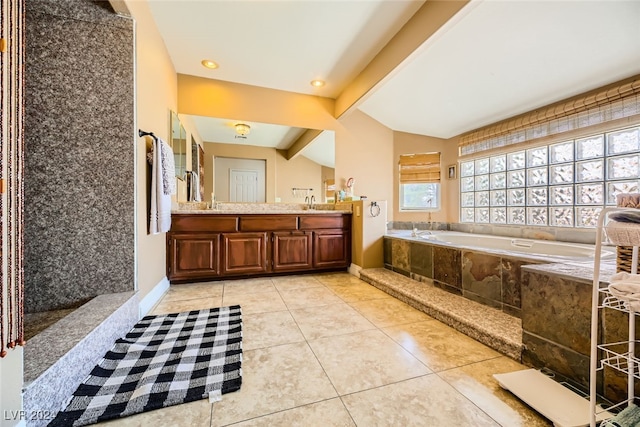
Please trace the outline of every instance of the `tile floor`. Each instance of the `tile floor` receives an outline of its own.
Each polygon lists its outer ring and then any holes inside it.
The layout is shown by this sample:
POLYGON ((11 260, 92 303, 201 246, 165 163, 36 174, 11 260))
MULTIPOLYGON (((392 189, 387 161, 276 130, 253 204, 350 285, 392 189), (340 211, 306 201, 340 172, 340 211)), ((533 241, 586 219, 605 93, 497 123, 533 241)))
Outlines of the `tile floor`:
POLYGON ((324 274, 203 283, 173 286, 153 310, 152 315, 240 303, 243 311, 243 383, 240 391, 223 395, 222 401, 211 404, 206 400, 175 406, 105 423, 115 426, 383 426, 478 426, 535 427, 552 425, 497 385, 491 374, 515 371, 525 367, 403 303, 347 273, 324 274))

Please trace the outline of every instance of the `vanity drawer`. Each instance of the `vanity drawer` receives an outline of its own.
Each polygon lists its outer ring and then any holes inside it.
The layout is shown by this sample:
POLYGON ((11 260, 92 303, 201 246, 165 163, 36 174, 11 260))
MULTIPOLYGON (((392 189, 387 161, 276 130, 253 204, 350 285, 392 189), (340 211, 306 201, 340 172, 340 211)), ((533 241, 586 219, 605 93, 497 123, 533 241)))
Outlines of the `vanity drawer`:
POLYGON ((296 215, 258 215, 254 216, 241 216, 239 227, 240 231, 266 231, 297 230, 298 218, 296 215))
POLYGON ((348 216, 339 215, 325 216, 316 215, 302 216, 300 218, 300 230, 315 229, 340 229, 347 228, 350 220, 348 216))
POLYGON ((171 229, 172 232, 181 231, 200 231, 223 232, 232 232, 238 230, 238 216, 204 215, 180 215, 173 215, 171 229))

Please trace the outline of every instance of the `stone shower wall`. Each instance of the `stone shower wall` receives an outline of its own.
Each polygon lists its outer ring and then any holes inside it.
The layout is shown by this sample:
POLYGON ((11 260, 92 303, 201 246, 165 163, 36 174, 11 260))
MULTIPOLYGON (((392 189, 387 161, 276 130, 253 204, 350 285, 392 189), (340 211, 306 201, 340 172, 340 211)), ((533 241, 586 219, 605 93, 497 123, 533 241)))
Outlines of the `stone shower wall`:
POLYGON ((116 15, 107 1, 71 0, 28 0, 26 4, 26 29, 25 182, 25 312, 37 312, 77 306, 97 295, 134 290, 134 284, 134 37, 132 20, 116 15))

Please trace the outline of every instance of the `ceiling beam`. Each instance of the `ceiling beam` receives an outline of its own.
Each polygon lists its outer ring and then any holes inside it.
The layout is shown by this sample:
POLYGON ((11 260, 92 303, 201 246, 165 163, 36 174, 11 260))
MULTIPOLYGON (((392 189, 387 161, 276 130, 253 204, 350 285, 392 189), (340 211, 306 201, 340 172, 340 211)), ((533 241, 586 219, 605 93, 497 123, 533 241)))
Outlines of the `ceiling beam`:
POLYGON ((382 49, 364 69, 342 92, 336 99, 334 116, 338 118, 353 108, 369 93, 405 61, 454 16, 468 4, 471 0, 441 0, 437 1, 427 0, 423 5, 382 49))
POLYGON ((302 150, 306 147, 319 135, 324 131, 316 129, 307 129, 298 139, 294 141, 292 145, 286 150, 285 158, 288 160, 292 159, 302 152, 302 150))

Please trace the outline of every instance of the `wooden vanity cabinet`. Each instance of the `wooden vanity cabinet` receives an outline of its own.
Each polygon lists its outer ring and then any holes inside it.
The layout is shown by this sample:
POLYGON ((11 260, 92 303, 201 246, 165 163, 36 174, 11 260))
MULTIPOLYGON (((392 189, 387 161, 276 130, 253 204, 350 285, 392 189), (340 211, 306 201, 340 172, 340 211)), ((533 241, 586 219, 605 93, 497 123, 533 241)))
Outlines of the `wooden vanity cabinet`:
POLYGON ((316 268, 330 268, 347 267, 346 260, 350 259, 350 234, 348 230, 335 229, 333 230, 318 230, 313 232, 314 236, 314 249, 313 266, 316 268))
POLYGON ((175 214, 172 218, 172 227, 167 236, 167 273, 171 282, 187 282, 191 280, 221 279, 228 277, 241 277, 309 271, 335 270, 349 267, 351 254, 351 215, 342 213, 324 214, 253 214, 249 215, 215 214, 175 214))
POLYGON ((351 253, 350 216, 309 216, 300 218, 300 229, 305 230, 313 230, 313 267, 317 269, 349 267, 351 253))
POLYGON ((168 240, 168 250, 167 254, 169 275, 170 279, 177 279, 175 280, 194 278, 213 277, 220 275, 219 252, 220 233, 172 233, 168 240))
POLYGON ((313 268, 313 246, 312 232, 299 231, 295 231, 284 232, 281 231, 272 233, 273 256, 272 265, 273 272, 278 272, 304 270, 309 270, 313 268))
POLYGON ((229 275, 242 275, 256 273, 266 273, 268 270, 267 245, 268 241, 266 232, 240 232, 236 233, 224 233, 222 236, 222 274, 229 275))

